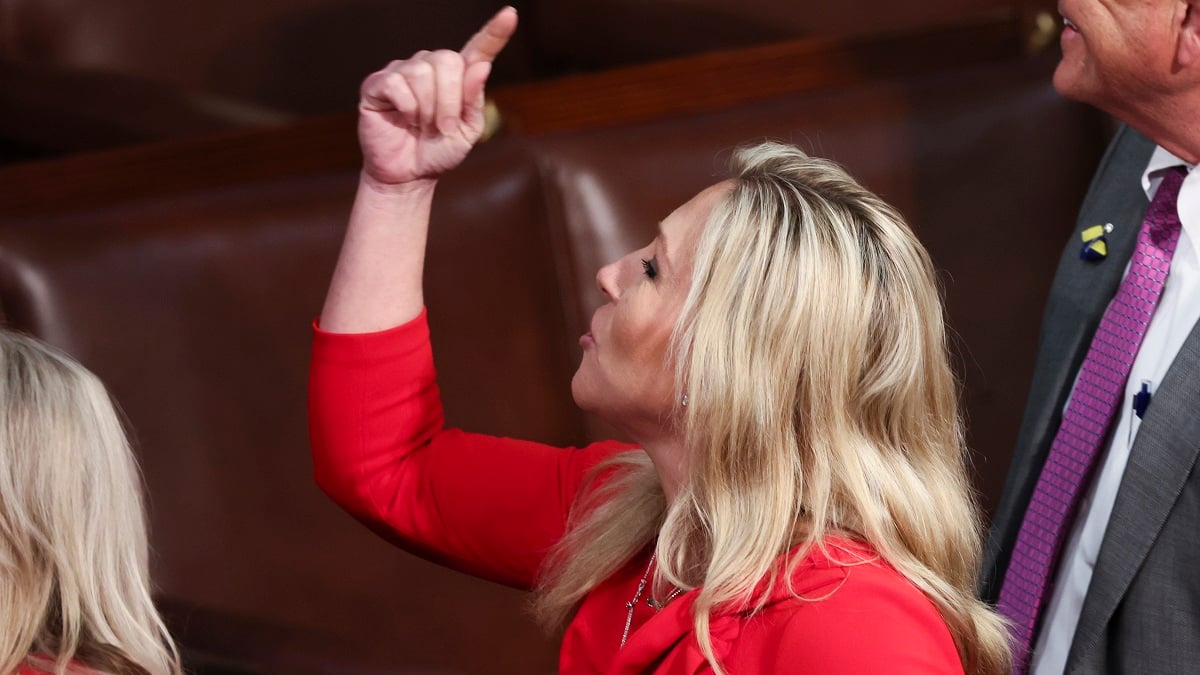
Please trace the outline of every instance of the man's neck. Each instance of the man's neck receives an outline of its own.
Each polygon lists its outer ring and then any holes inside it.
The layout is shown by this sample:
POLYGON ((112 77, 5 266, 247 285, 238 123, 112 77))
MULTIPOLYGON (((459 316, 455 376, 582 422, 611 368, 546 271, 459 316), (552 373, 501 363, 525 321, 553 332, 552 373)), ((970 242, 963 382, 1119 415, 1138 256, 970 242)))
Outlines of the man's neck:
POLYGON ((1109 111, 1116 117, 1142 133, 1168 151, 1193 166, 1200 164, 1200 91, 1191 96, 1159 102, 1152 106, 1140 106, 1141 110, 1109 111))

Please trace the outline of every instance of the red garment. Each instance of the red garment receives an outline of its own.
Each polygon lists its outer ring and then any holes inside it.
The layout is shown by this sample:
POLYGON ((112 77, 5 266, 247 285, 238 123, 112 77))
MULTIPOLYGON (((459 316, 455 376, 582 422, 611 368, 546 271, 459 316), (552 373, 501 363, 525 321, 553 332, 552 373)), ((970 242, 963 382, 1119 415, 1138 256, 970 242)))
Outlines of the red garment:
MULTIPOLYGON (((341 335, 315 330, 310 386, 310 425, 316 480, 334 500, 377 532, 413 552, 453 568, 520 588, 531 589, 544 555, 563 534, 568 511, 587 469, 613 454, 633 448, 614 442, 597 443, 581 449, 563 449, 530 442, 444 429, 425 314, 406 324, 377 334, 341 335)), ((874 556, 862 545, 832 538, 826 542, 829 556, 813 550, 792 579, 801 600, 780 587, 764 610, 754 616, 732 613, 712 616, 711 632, 716 654, 728 673, 962 673, 959 657, 947 627, 930 601, 904 577, 881 561, 839 566, 874 556)), ((619 646, 630 601, 649 561, 643 554, 590 592, 565 632, 560 657, 560 673, 635 673, 686 674, 711 672, 692 632, 691 607, 696 593, 683 594, 659 613, 642 601, 636 607, 628 644, 619 646)))

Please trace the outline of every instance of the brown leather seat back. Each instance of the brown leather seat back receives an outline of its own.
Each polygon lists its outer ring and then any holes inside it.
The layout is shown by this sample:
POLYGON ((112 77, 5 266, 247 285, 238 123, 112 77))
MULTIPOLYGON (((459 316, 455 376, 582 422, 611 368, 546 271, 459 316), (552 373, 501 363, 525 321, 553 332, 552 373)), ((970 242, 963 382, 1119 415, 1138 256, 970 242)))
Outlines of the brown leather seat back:
MULTIPOLYGON (((9 325, 28 330, 69 351, 100 376, 128 415, 149 489, 155 578, 164 595, 205 607, 316 631, 351 647, 342 672, 356 672, 355 661, 517 672, 531 662, 542 671, 552 670, 554 648, 524 617, 516 593, 423 563, 355 524, 318 490, 311 475, 305 414, 309 326, 321 307, 358 175, 340 173, 138 199, 100 209, 61 207, 57 215, 0 222, 0 306, 9 325), (463 621, 460 612, 469 605, 485 620, 463 621), (480 648, 468 654, 452 647, 463 640, 480 648)), ((482 148, 439 188, 429 248, 427 295, 448 419, 472 430, 570 443, 583 434, 567 393, 572 366, 560 336, 564 325, 537 174, 519 147, 499 141, 482 148)), ((177 170, 189 160, 181 155, 163 171, 177 170)))

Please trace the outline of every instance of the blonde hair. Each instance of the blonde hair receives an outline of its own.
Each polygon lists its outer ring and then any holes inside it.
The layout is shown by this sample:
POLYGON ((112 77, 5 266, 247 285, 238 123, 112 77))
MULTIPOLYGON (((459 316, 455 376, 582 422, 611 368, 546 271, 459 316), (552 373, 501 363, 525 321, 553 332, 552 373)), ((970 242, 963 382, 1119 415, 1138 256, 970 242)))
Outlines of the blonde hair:
POLYGON ((31 338, 0 329, 0 627, 0 675, 28 665, 62 674, 77 670, 79 666, 110 673, 181 673, 178 653, 151 600, 148 567, 148 547, 138 468, 116 411, 99 379, 71 358, 31 338))
POLYGON ((657 539, 656 585, 699 589, 693 610, 697 643, 716 672, 721 673, 708 632, 710 613, 724 606, 761 607, 777 580, 779 558, 796 547, 783 580, 789 584, 796 565, 831 533, 861 540, 926 594, 947 624, 967 673, 1007 673, 1010 659, 1003 621, 975 595, 981 551, 981 520, 968 479, 955 380, 950 365, 940 297, 931 260, 898 213, 836 165, 777 142, 742 149, 734 156, 732 188, 714 207, 698 243, 691 287, 675 331, 676 388, 689 400, 678 421, 688 454, 687 478, 669 506, 645 453, 626 453, 599 468, 607 480, 590 482, 573 511, 569 529, 547 561, 534 610, 547 625, 561 625, 593 587, 657 539), (753 595, 764 578, 769 589, 753 595))

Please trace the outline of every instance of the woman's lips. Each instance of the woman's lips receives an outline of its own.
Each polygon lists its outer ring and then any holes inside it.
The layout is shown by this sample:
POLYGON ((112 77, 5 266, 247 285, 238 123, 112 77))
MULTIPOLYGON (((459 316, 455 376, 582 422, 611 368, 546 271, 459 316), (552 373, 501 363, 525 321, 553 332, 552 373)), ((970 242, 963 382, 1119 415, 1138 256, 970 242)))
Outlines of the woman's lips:
POLYGON ((594 346, 595 342, 591 332, 589 331, 581 336, 579 339, 579 343, 581 347, 586 348, 594 346))

